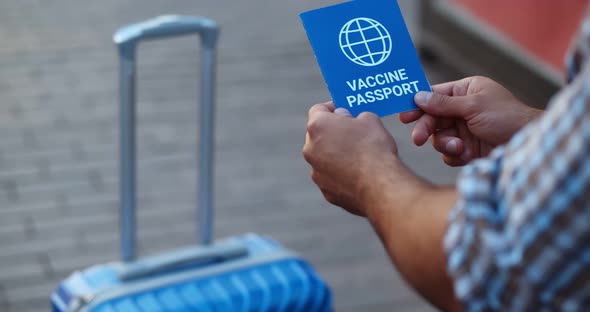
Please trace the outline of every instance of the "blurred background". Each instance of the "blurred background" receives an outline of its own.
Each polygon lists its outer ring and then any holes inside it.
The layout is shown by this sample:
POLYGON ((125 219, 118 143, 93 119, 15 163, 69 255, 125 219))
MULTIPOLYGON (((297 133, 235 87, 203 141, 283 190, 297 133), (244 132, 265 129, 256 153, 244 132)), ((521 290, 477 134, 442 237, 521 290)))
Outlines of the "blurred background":
MULTIPOLYGON (((398 277, 368 223, 327 204, 309 179, 309 168, 300 155, 307 110, 312 104, 330 99, 297 13, 342 1, 264 0, 155 0, 54 1, 50 0, 0 1, 0 312, 48 311, 49 295, 57 284, 72 271, 118 258, 118 201, 117 56, 110 37, 120 26, 167 13, 209 16, 222 25, 219 53, 216 152, 216 237, 221 237, 248 232, 267 233, 310 260, 332 288, 337 311, 432 311, 398 277)), ((470 0, 423 1, 399 0, 432 84, 479 73, 496 78, 532 105, 542 107, 561 84, 562 59, 568 43, 585 11, 586 0, 557 1, 509 0, 484 1, 470 0)), ((191 37, 142 45, 139 54, 139 233, 141 254, 151 254, 196 242, 195 214, 198 60, 198 41, 191 37)), ((411 127, 401 125, 395 116, 384 120, 398 142, 402 158, 421 175, 437 183, 454 183, 458 170, 446 167, 430 146, 419 148, 410 143, 411 127)))

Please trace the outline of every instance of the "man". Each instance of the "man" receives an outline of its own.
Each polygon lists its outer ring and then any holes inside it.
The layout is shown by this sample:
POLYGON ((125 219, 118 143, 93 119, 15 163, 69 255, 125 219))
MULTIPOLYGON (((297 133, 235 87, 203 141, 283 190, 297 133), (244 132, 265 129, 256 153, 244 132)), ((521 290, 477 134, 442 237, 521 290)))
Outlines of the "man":
POLYGON ((335 109, 333 103, 317 104, 310 109, 303 155, 312 167, 312 178, 328 201, 368 220, 382 241, 392 261, 410 285, 435 306, 446 311, 533 310, 590 310, 590 64, 586 61, 590 55, 590 20, 585 20, 576 48, 569 60, 570 84, 555 97, 544 112, 526 106, 505 89, 490 79, 474 77, 434 86, 433 93, 418 92, 414 100, 421 110, 400 114, 400 120, 405 123, 415 122, 412 136, 416 145, 423 145, 430 138, 435 149, 441 153, 445 163, 452 166, 465 166, 455 187, 436 186, 418 177, 399 160, 395 141, 375 114, 364 113, 353 119, 345 109, 335 109))

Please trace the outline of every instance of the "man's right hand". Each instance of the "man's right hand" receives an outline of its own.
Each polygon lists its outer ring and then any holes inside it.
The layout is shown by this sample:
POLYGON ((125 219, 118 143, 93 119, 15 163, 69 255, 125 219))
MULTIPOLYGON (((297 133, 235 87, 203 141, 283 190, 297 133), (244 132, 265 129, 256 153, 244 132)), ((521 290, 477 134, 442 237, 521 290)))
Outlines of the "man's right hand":
POLYGON ((476 76, 432 86, 433 92, 419 92, 415 97, 415 102, 422 109, 400 114, 400 120, 406 124, 416 121, 412 134, 415 145, 422 146, 431 136, 433 147, 443 155, 443 159, 449 166, 462 166, 474 159, 487 156, 494 147, 505 143, 520 129, 530 121, 540 115, 542 111, 530 107, 521 102, 509 91, 494 81, 488 78, 476 76))

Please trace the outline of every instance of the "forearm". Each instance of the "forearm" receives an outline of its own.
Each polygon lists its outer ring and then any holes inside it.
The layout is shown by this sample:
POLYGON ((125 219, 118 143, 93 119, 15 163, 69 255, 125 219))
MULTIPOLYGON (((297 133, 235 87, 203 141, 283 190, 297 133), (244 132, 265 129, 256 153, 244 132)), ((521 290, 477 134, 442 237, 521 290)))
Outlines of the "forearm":
POLYGON ((412 173, 399 161, 395 159, 388 170, 391 174, 385 174, 375 177, 371 188, 366 190, 364 196, 367 210, 367 217, 382 241, 390 257, 407 282, 425 298, 433 304, 443 310, 459 310, 452 288, 452 282, 447 274, 446 265, 446 257, 443 247, 443 239, 446 228, 447 215, 456 202, 456 193, 454 189, 436 187, 419 178, 412 173))

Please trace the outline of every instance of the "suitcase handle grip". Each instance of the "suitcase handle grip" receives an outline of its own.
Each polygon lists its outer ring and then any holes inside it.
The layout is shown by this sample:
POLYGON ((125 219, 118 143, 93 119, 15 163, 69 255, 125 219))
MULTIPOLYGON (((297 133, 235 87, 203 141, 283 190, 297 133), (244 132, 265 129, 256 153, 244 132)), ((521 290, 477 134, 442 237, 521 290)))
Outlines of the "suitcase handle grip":
POLYGON ((139 262, 124 264, 118 275, 120 280, 126 282, 176 270, 181 270, 191 266, 211 262, 226 261, 246 256, 248 253, 248 247, 239 243, 231 243, 227 244, 224 243, 205 247, 187 249, 170 254, 166 254, 143 259, 139 262))
POLYGON ((153 40, 191 34, 199 34, 202 42, 201 61, 199 131, 199 155, 198 166, 199 170, 198 185, 198 210, 199 236, 202 246, 211 244, 213 237, 213 171, 214 163, 213 159, 214 139, 214 110, 216 50, 216 45, 219 32, 219 28, 216 22, 207 18, 186 16, 167 15, 124 27, 115 33, 113 40, 117 44, 120 61, 120 115, 119 119, 120 137, 120 208, 121 256, 123 261, 129 262, 135 259, 136 255, 136 136, 136 52, 138 43, 143 40, 153 40))
POLYGON ((115 43, 119 45, 134 45, 144 40, 152 40, 191 34, 200 34, 204 45, 210 47, 214 46, 218 35, 218 27, 215 21, 202 17, 171 15, 164 15, 146 21, 134 24, 121 28, 114 36, 115 43))

